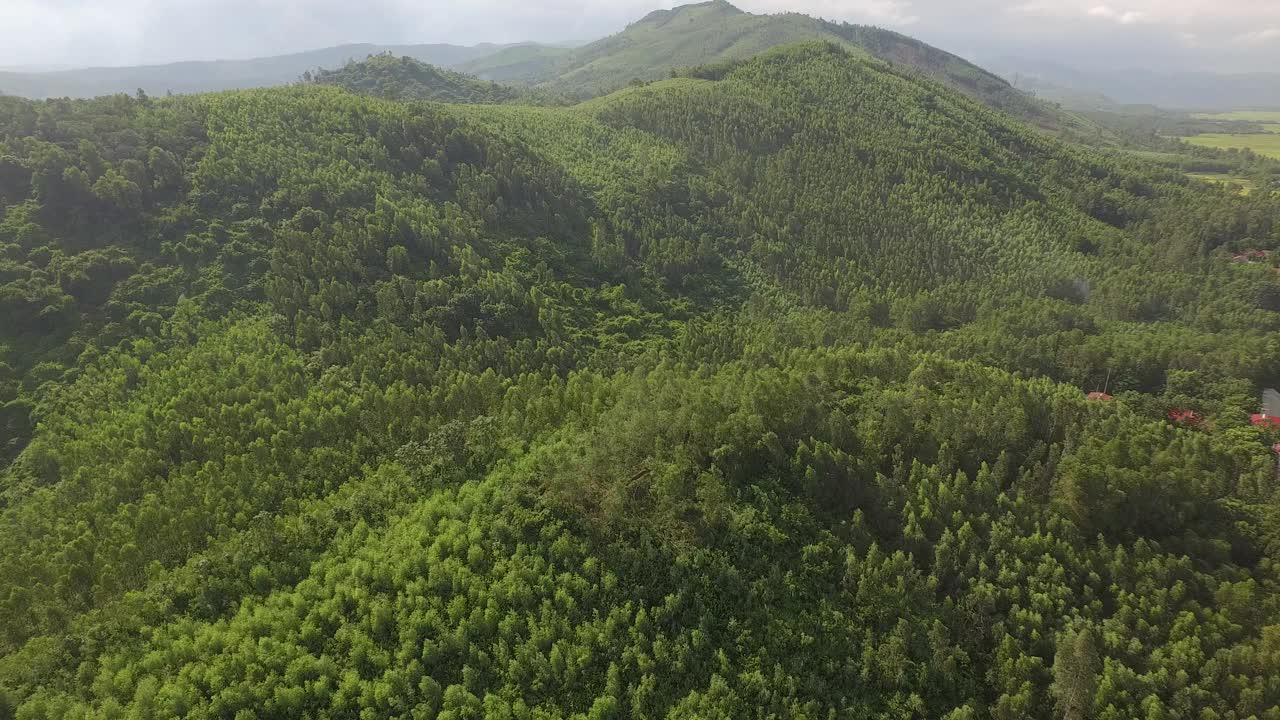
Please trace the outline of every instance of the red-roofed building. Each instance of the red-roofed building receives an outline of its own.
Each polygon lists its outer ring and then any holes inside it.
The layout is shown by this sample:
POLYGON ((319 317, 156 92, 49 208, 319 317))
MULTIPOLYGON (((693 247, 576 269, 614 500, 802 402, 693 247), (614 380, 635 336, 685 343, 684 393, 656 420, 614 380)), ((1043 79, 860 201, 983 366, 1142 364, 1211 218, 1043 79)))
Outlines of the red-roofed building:
POLYGON ((1168 411, 1167 416, 1170 421, 1174 423, 1190 426, 1198 426, 1203 422, 1203 418, 1196 412, 1192 410, 1179 408, 1175 408, 1168 411))
POLYGON ((1234 262, 1248 263, 1259 262, 1264 262, 1270 258, 1270 251, 1266 250, 1250 250, 1231 256, 1234 262))
POLYGON ((1262 413, 1251 415, 1251 423, 1255 426, 1270 428, 1280 428, 1280 416, 1273 416, 1262 413))
POLYGON ((1087 400, 1104 401, 1112 401, 1114 397, 1104 392, 1096 391, 1087 394, 1087 400))

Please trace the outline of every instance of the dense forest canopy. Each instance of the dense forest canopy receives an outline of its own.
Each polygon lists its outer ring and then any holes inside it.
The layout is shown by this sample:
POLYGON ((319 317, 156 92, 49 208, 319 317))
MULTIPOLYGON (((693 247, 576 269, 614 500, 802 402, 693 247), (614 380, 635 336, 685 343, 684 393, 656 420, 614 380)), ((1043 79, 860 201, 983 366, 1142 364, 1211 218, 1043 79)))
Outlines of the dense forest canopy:
MULTIPOLYGON (((1269 262, 1231 262, 1231 254, 1280 249, 1280 198, 1232 193, 1135 157, 1068 146, 943 83, 823 41, 687 70, 572 107, 398 102, 326 84, 160 99, 137 95, 83 101, 0 100, 0 614, 0 718, 108 717, 733 718, 1280 718, 1280 504, 1273 428, 1251 424, 1259 389, 1280 381, 1280 281, 1269 262)), ((345 71, 368 88, 396 88, 420 69, 389 58, 345 71)))

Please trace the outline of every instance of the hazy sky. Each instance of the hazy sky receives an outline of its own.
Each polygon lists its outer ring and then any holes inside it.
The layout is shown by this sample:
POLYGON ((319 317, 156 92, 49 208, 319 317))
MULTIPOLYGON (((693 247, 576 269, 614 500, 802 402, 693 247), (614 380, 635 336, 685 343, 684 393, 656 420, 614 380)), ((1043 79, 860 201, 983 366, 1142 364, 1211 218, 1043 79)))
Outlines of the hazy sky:
MULTIPOLYGON (((678 4, 661 0, 129 0, 0 0, 0 66, 49 66, 122 65, 192 59, 235 58, 277 54, 352 42, 399 43, 440 42, 584 41, 612 33, 651 10, 678 4)), ((875 24, 912 34, 979 62, 1012 53, 1082 66, 1197 67, 1225 70, 1280 70, 1280 0, 741 0, 735 4, 752 12, 797 11, 832 19, 875 24)))

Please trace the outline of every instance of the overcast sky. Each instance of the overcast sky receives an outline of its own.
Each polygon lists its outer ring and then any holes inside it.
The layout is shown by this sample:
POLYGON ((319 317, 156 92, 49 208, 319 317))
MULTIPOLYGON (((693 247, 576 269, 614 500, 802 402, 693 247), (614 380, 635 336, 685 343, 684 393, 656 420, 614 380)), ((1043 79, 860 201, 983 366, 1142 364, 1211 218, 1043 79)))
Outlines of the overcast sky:
MULTIPOLYGON (((393 43, 447 42, 461 44, 522 41, 581 42, 612 33, 651 10, 678 4, 659 0, 239 0, 0 0, 0 67, 123 65, 194 59, 239 58, 278 54, 354 42, 393 43)), ((881 25, 913 35, 980 62, 1014 54, 1084 67, 1194 67, 1227 71, 1280 70, 1280 0, 741 0, 734 4, 753 12, 797 11, 837 20, 881 25)))

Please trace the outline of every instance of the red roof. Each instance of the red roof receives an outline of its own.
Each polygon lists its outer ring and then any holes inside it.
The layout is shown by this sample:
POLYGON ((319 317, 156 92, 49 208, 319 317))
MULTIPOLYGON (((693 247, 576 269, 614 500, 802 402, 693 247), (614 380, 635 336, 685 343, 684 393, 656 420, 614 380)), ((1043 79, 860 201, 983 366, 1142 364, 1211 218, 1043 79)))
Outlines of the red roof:
POLYGON ((1269 416, 1265 414, 1254 414, 1250 416, 1252 424, 1256 426, 1280 427, 1280 416, 1269 416))
POLYGON ((1109 401, 1113 399, 1111 395, 1103 392, 1095 391, 1087 394, 1087 399, 1092 400, 1109 401))
POLYGON ((1270 257, 1271 251, 1267 250, 1250 250, 1240 253, 1234 254, 1231 259, 1236 262, 1252 262, 1256 260, 1265 260, 1270 257))
POLYGON ((1192 425, 1199 425, 1203 419, 1197 412, 1187 409, 1175 408, 1168 411, 1167 416, 1171 422, 1192 425))

